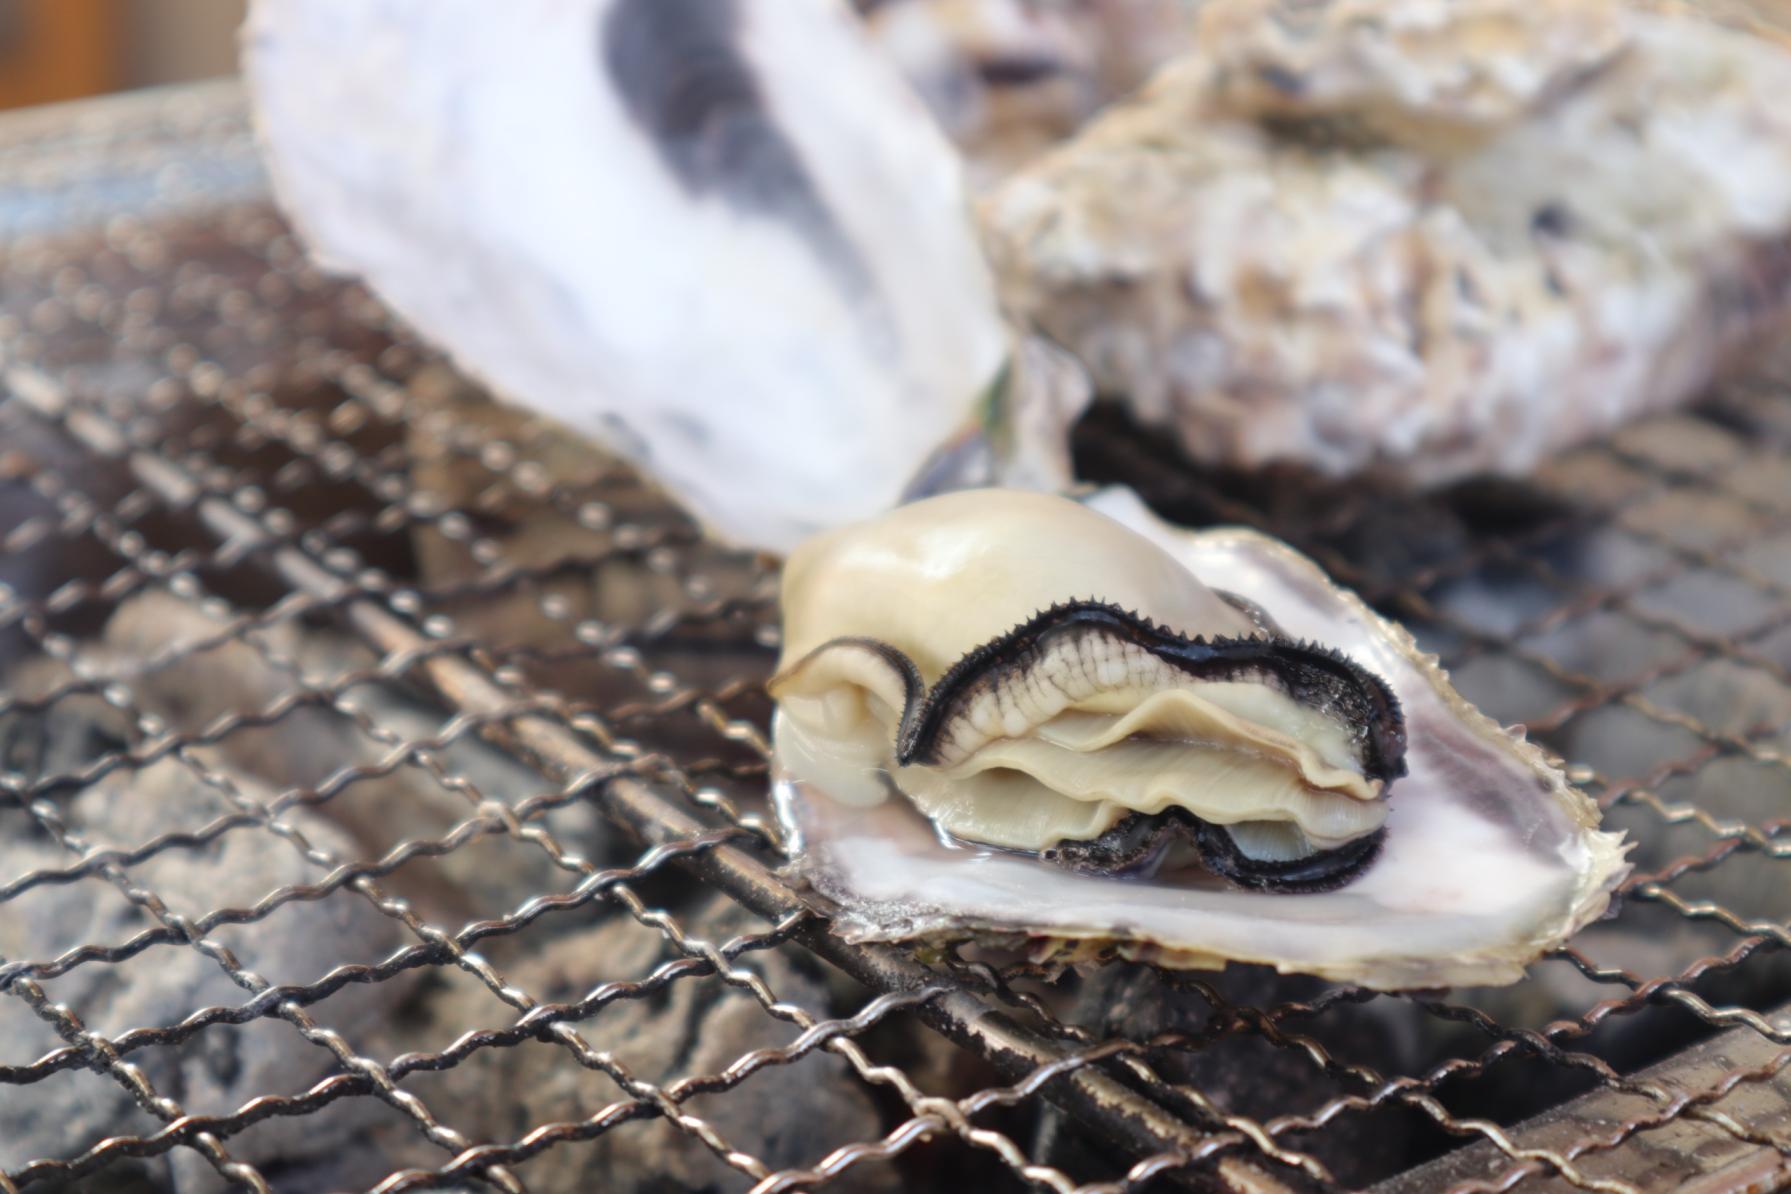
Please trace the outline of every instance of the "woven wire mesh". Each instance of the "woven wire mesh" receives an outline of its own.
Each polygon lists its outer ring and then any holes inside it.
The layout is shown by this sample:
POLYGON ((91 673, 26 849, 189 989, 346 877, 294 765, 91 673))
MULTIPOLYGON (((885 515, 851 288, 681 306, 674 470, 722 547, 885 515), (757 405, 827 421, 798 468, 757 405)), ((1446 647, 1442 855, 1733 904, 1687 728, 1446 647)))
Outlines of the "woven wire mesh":
POLYGON ((1118 963, 1081 976, 975 954, 846 946, 778 875, 778 842, 765 808, 767 673, 775 646, 774 566, 715 545, 626 467, 490 400, 357 288, 317 274, 256 188, 238 98, 201 90, 37 119, 2 138, 0 308, 0 1191, 69 1183, 124 1189, 729 1189, 1134 1188, 1659 1189, 1709 1173, 1769 1185, 1786 1167, 1787 935, 1791 705, 1791 383, 1766 373, 1727 385, 1694 413, 1657 420, 1551 462, 1533 478, 1413 497, 1388 486, 1199 472, 1116 413, 1097 413, 1078 437, 1083 475, 1128 484, 1181 523, 1244 522, 1285 538, 1419 635, 1473 700, 1556 751, 1639 849, 1617 911, 1507 989, 1386 995, 1255 971, 1187 975, 1118 963))

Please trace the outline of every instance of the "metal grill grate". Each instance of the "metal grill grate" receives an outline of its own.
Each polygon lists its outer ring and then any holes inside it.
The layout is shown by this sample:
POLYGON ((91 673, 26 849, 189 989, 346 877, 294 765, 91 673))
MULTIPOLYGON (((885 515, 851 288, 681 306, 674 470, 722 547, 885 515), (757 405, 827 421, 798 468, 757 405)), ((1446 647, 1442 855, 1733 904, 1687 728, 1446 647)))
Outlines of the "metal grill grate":
POLYGON ((1114 413, 1092 418, 1078 445, 1084 475, 1131 484, 1178 522, 1241 521, 1284 537, 1419 635, 1475 701, 1558 751, 1640 849, 1619 911, 1509 989, 1388 996, 1239 969, 1215 977, 1115 965, 1083 978, 977 957, 846 946, 783 883, 762 796, 775 574, 761 561, 712 546, 630 472, 485 399, 356 289, 318 276, 260 197, 238 96, 206 89, 32 116, 0 137, 0 759, 0 1187, 354 1189, 835 1188, 1354 1188, 1424 1191, 1766 1187, 1791 1169, 1788 840, 1791 748, 1791 380, 1766 376, 1728 386, 1697 414, 1660 420, 1551 463, 1535 479, 1414 498, 1374 486, 1199 474, 1114 413))

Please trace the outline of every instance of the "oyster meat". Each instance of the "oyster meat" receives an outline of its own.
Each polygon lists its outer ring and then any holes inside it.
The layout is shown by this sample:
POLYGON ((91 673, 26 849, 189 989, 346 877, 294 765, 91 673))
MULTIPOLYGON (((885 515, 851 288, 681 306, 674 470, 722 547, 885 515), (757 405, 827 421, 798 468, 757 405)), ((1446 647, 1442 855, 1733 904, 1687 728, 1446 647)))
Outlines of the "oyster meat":
POLYGON ((931 498, 807 542, 790 557, 783 580, 784 655, 773 681, 776 797, 801 876, 841 907, 836 927, 857 940, 989 935, 1029 939, 1042 953, 1075 959, 1114 950, 1190 967, 1246 960, 1385 988, 1515 980, 1530 959, 1603 911, 1624 867, 1620 835, 1599 832, 1596 808, 1531 746, 1469 707, 1414 642, 1284 546, 1246 531, 1178 532, 1156 521, 1127 491, 1106 491, 1085 504, 1041 494, 984 489, 931 498))

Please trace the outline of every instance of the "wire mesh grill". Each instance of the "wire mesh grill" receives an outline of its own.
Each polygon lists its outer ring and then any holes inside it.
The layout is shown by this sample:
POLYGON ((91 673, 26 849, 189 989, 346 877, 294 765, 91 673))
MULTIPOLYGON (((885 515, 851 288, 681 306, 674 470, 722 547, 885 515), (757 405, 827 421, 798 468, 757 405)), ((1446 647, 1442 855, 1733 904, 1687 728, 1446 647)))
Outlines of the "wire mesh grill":
POLYGON ((1242 522, 1287 538, 1437 651, 1469 697, 1555 750, 1640 848, 1618 910, 1511 988, 1385 995, 1243 969, 1210 976, 1115 964, 1083 977, 975 955, 845 946, 784 882, 763 798, 775 576, 767 562, 715 546, 628 469, 490 401, 356 288, 317 275, 256 189, 239 98, 216 88, 74 110, 0 133, 0 381, 0 1189, 590 1189, 1145 1188, 1481 1190, 1763 1188, 1781 1178, 1791 1136, 1786 908, 1791 907, 1791 380, 1762 371, 1701 406, 1551 462, 1533 479, 1414 497, 1378 485, 1201 473, 1111 411, 1091 418, 1077 444, 1083 475, 1130 484, 1178 522, 1242 522))

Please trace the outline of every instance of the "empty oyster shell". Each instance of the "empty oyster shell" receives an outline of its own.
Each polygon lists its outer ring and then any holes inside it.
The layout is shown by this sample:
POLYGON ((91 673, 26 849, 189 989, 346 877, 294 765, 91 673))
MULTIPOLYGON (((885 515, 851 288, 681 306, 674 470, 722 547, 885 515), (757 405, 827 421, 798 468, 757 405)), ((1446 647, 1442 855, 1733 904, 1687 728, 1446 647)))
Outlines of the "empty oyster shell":
POLYGON ((1601 913, 1625 870, 1621 835, 1599 832, 1597 809, 1530 745, 1470 707, 1410 639, 1285 546, 1247 531, 1179 532, 1158 522, 1126 491, 1106 491, 1085 504, 1034 494, 978 490, 929 499, 807 543, 791 556, 784 578, 785 658, 774 680, 777 804, 802 876, 841 908, 835 927, 856 941, 994 934, 1029 939, 1044 953, 1076 959, 1113 951, 1195 968, 1245 960, 1385 988, 1515 981, 1528 961, 1601 913))
POLYGON ((256 0, 244 32, 244 64, 275 194, 321 265, 360 276, 392 309, 502 397, 553 418, 637 463, 722 537, 781 552, 815 531, 888 508, 939 447, 959 434, 1002 379, 1022 375, 975 235, 959 155, 844 6, 830 0, 566 0, 517 15, 504 6, 436 0, 256 0))

